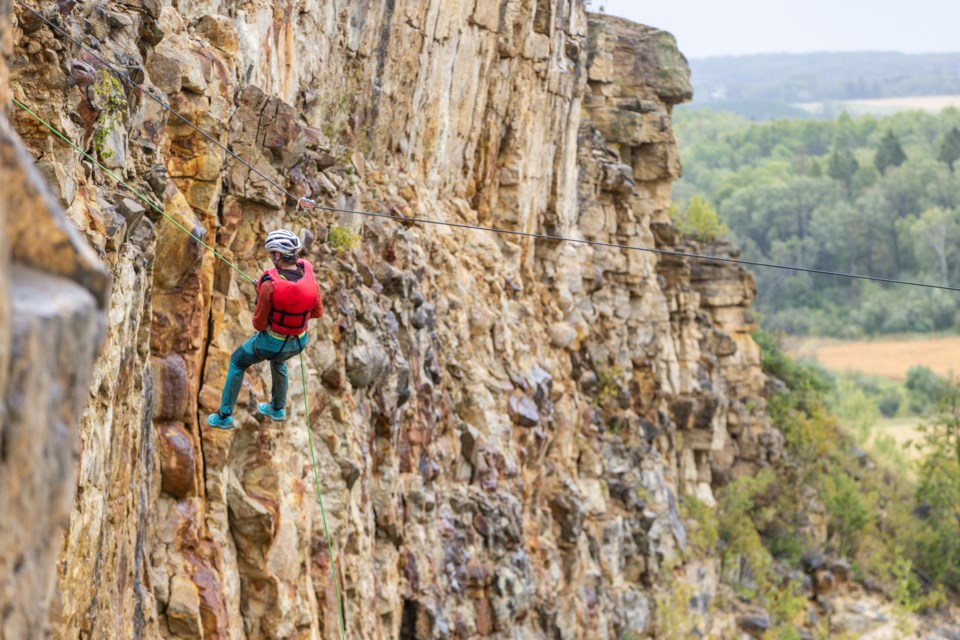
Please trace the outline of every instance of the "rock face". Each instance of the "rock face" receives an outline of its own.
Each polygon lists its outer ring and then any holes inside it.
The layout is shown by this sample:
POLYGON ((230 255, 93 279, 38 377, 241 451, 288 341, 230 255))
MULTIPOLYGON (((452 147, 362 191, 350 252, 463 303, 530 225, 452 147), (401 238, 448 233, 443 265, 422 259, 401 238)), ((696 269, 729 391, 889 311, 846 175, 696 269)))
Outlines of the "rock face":
MULTIPOLYGON (((18 7, 12 35, 10 91, 238 267, 230 268, 19 110, 10 118, 72 226, 61 221, 50 198, 30 209, 50 219, 37 235, 33 216, 6 217, 15 260, 49 274, 0 276, 0 399, 6 415, 0 451, 16 444, 23 457, 0 456, 0 501, 16 494, 13 522, 37 529, 0 529, 0 637, 24 637, 47 624, 54 638, 337 638, 337 590, 349 638, 611 638, 657 634, 652 591, 687 540, 677 503, 687 494, 712 503, 714 489, 778 459, 782 439, 765 418, 759 352, 750 335, 754 279, 735 265, 691 262, 642 249, 694 250, 734 256, 733 247, 684 245, 664 212, 680 169, 670 110, 691 95, 687 66, 668 33, 585 12, 577 0, 461 0, 198 2, 180 8, 138 0, 106 5, 64 3, 44 8, 47 17, 105 57, 255 168, 255 172, 134 88, 105 73, 97 60, 18 7), (231 353, 249 334, 255 291, 248 281, 265 266, 259 247, 267 232, 282 226, 303 229, 326 299, 327 315, 313 324, 303 363, 292 361, 287 423, 261 423, 254 404, 269 395, 269 372, 264 366, 248 372, 231 433, 205 429, 204 415, 216 410, 231 353), (420 218, 620 244, 631 249, 590 246, 415 223, 420 218), (404 221, 313 211, 304 216, 264 176, 293 193, 342 209, 384 210, 404 221), (335 227, 361 234, 358 249, 337 253, 324 241, 335 227), (18 394, 26 361, 45 367, 29 375, 61 386, 18 394), (16 419, 28 409, 51 419, 27 441, 16 419), (324 526, 314 490, 310 428, 328 525, 324 526), (45 294, 43 304, 17 303, 21 285, 45 294), (106 307, 102 352, 95 362, 99 302, 106 307), (25 517, 27 507, 52 503, 43 520, 25 517), (325 529, 338 560, 336 586, 325 529), (38 313, 29 326, 8 319, 38 313), (48 591, 57 547, 56 589, 48 591), (58 338, 45 350, 37 332, 58 338), (77 240, 82 234, 104 266, 77 240)), ((716 591, 716 565, 674 568, 708 600, 716 591)), ((1 207, 30 198, 30 180, 9 182, 1 207)), ((705 613, 703 630, 732 622, 705 613)), ((2 159, 32 177, 22 156, 2 159)))
MULTIPOLYGON (((104 316, 101 308, 110 288, 107 274, 77 232, 68 224, 12 128, 5 110, 0 115, 0 165, 5 179, 0 183, 0 301, 0 514, 0 638, 40 637, 46 628, 56 577, 56 565, 67 520, 74 505, 79 438, 77 425, 89 396, 88 387, 101 342, 104 316)), ((0 3, 0 48, 8 56, 12 45, 8 3, 0 3)), ((0 104, 8 105, 7 66, 0 63, 0 104)))

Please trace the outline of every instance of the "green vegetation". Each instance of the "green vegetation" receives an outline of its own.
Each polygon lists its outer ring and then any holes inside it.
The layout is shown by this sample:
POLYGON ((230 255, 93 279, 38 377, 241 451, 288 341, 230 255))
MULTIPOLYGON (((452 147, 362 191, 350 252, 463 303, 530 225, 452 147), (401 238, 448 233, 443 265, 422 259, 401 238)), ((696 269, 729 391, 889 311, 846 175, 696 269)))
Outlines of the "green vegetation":
MULTIPOLYGON (((907 614, 939 608, 949 593, 960 591, 960 388, 920 367, 911 370, 904 384, 865 377, 835 378, 820 368, 795 361, 784 354, 774 336, 761 332, 754 335, 762 350, 764 372, 783 383, 768 399, 767 410, 773 424, 783 433, 787 452, 783 463, 736 479, 717 493, 716 509, 689 495, 678 504, 689 535, 682 557, 664 561, 661 570, 664 582, 654 602, 658 637, 686 637, 698 622, 690 607, 691 591, 674 571, 683 560, 720 554, 722 580, 743 600, 760 604, 770 615, 773 627, 765 638, 796 638, 807 608, 801 580, 786 570, 800 569, 805 555, 820 554, 848 560, 852 579, 880 586, 897 604, 907 634, 907 614), (880 405, 893 413, 921 409, 929 418, 921 448, 931 454, 913 463, 901 455, 895 464, 876 464, 856 448, 869 439, 874 423, 883 416, 880 405), (810 512, 824 512, 827 542, 818 542, 810 512)), ((870 439, 876 449, 887 440, 870 439)), ((831 637, 824 626, 817 637, 831 637)))
MULTIPOLYGON (((805 608, 800 583, 783 579, 776 565, 798 568, 804 553, 824 553, 849 559, 854 580, 870 579, 884 587, 904 613, 936 608, 945 601, 945 593, 960 586, 960 390, 951 384, 926 432, 924 447, 933 452, 917 466, 915 480, 905 468, 877 468, 855 453, 854 441, 843 433, 828 403, 850 412, 866 411, 875 418, 881 414, 872 397, 879 390, 852 380, 836 381, 822 370, 795 362, 784 355, 771 335, 759 333, 756 337, 763 350, 764 371, 783 382, 785 387, 769 399, 768 410, 772 420, 785 436, 787 463, 734 481, 718 495, 719 505, 715 513, 686 497, 683 512, 692 533, 690 537, 692 552, 716 540, 722 561, 722 578, 742 598, 758 602, 770 612, 775 628, 770 637, 790 637, 805 608), (826 508, 827 546, 817 546, 810 535, 808 511, 815 502, 826 508)), ((944 394, 943 381, 921 370, 912 374, 913 388, 901 387, 907 404, 911 394, 944 394)))
POLYGON ((692 196, 684 212, 675 206, 671 207, 668 213, 674 221, 681 233, 700 241, 710 242, 726 236, 729 232, 729 228, 721 222, 717 210, 704 199, 698 196, 692 196))
POLYGON ((602 402, 607 399, 616 397, 619 393, 623 382, 624 372, 623 368, 619 366, 609 366, 611 367, 600 368, 597 372, 597 381, 596 386, 598 403, 602 402))
POLYGON ((690 610, 690 603, 695 594, 692 588, 681 580, 675 579, 670 569, 665 572, 666 584, 656 594, 654 600, 654 618, 656 622, 656 637, 666 640, 684 640, 691 637, 691 631, 696 626, 695 617, 690 610))
POLYGON ((894 167, 898 167, 906 161, 907 157, 897 136, 892 130, 888 130, 887 134, 881 140, 874 159, 874 164, 881 175, 885 173, 887 169, 894 167))
POLYGON ((705 503, 694 497, 689 496, 684 498, 681 507, 682 514, 688 522, 687 531, 688 541, 695 551, 704 554, 711 553, 715 549, 720 538, 719 531, 719 524, 714 516, 713 510, 705 503))
POLYGON ((850 427, 860 445, 866 444, 872 427, 882 418, 906 417, 910 416, 927 417, 935 413, 950 393, 952 385, 949 380, 938 375, 926 366, 916 366, 908 370, 906 381, 898 382, 881 377, 854 374, 837 378, 829 398, 830 407, 839 420, 850 427))
POLYGON ((103 148, 107 138, 114 129, 116 125, 126 112, 127 103, 124 91, 118 80, 110 72, 99 69, 96 73, 98 79, 93 83, 92 89, 97 100, 100 111, 96 121, 92 144, 95 152, 102 160, 106 160, 113 156, 113 150, 103 148))
POLYGON ((937 582, 944 584, 955 590, 960 590, 960 389, 953 385, 943 400, 937 417, 923 427, 924 437, 923 445, 925 454, 918 471, 918 486, 916 494, 921 520, 921 535, 917 545, 915 561, 937 582))
POLYGON ((960 157, 960 129, 954 127, 945 134, 938 156, 938 160, 947 164, 952 174, 956 162, 960 157))
POLYGON ((337 225, 333 225, 328 231, 327 242, 328 246, 336 253, 351 251, 359 247, 361 239, 359 234, 353 231, 350 227, 337 225))
MULTIPOLYGON (((716 237, 728 225, 734 242, 741 247, 745 259, 835 271, 960 286, 960 178, 950 167, 960 155, 960 110, 949 109, 936 116, 913 111, 883 118, 842 116, 835 121, 783 120, 755 124, 731 114, 687 111, 676 115, 685 172, 674 191, 678 223, 689 233, 716 237)), ((766 269, 756 271, 759 296, 757 304, 766 330, 781 330, 794 335, 822 335, 850 338, 902 332, 935 332, 953 329, 960 317, 960 297, 948 292, 766 269)))

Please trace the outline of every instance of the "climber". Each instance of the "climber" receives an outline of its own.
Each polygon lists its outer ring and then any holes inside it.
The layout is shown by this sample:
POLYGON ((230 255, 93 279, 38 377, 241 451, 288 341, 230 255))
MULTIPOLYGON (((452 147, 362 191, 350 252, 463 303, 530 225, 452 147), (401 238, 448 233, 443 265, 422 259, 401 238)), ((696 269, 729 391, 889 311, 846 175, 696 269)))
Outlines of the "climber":
POLYGON ((279 230, 269 233, 265 245, 275 267, 266 271, 257 283, 257 301, 252 323, 257 333, 241 345, 232 355, 219 411, 208 416, 208 426, 221 429, 232 429, 233 423, 232 413, 237 401, 246 369, 265 360, 270 360, 272 376, 272 397, 270 403, 258 402, 259 413, 275 421, 284 421, 288 381, 286 361, 300 353, 307 344, 307 323, 309 319, 320 318, 323 313, 322 299, 311 262, 296 257, 302 247, 299 237, 288 230, 279 230))

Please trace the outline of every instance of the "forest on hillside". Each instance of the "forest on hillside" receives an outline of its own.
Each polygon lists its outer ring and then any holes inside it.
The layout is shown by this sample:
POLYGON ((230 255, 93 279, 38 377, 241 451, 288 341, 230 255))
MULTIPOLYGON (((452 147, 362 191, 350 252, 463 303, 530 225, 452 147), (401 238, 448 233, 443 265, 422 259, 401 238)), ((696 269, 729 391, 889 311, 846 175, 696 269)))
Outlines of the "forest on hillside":
MULTIPOLYGON (((711 219, 715 211, 734 241, 741 246, 743 259, 960 287, 960 110, 949 109, 935 115, 911 111, 881 118, 842 116, 834 121, 784 120, 755 123, 728 113, 693 110, 675 114, 685 176, 674 188, 676 214, 690 234, 710 237, 728 232, 711 219)), ((960 322, 960 297, 955 292, 767 269, 755 269, 759 291, 758 308, 765 328, 800 335, 819 335, 849 338, 900 332, 937 332, 951 330, 960 322)))

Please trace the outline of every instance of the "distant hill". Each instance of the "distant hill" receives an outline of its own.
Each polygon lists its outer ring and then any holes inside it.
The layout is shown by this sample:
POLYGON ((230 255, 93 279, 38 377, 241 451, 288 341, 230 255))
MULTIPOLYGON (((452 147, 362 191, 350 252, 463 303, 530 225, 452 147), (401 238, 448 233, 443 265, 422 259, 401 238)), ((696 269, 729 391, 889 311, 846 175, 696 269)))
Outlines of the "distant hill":
POLYGON ((750 117, 759 118, 801 114, 790 113, 789 104, 919 96, 960 94, 960 53, 936 54, 907 54, 891 52, 856 52, 852 53, 771 54, 703 58, 690 60, 695 93, 693 106, 732 111, 750 117))

